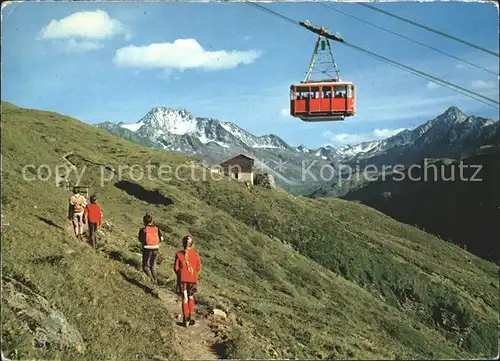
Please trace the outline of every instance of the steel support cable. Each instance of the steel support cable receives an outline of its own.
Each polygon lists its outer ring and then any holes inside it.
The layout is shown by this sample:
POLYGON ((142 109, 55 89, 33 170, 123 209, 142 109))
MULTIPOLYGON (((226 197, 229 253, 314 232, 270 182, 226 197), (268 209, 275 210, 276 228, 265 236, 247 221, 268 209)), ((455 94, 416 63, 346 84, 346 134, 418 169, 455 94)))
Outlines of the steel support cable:
POLYGON ((464 44, 482 51, 495 56, 500 58, 500 54, 462 39, 456 37, 443 32, 418 23, 414 21, 410 20, 386 11, 365 3, 358 2, 357 4, 389 16, 416 26, 435 33, 448 38, 464 44))
POLYGON ((444 80, 413 68, 389 59, 385 57, 344 41, 343 44, 347 46, 377 58, 392 65, 396 65, 401 68, 410 71, 415 74, 426 78, 439 83, 442 85, 446 84, 449 87, 454 87, 468 93, 461 94, 465 94, 469 93, 493 103, 500 105, 500 103, 494 99, 490 98, 479 93, 474 92, 468 89, 444 80))
POLYGON ((437 52, 455 59, 467 64, 483 70, 495 75, 498 76, 499 74, 495 72, 483 67, 456 56, 443 51, 439 49, 418 41, 406 36, 385 28, 350 14, 323 3, 317 3, 320 5, 347 16, 382 30, 390 33, 397 36, 405 39, 422 46, 437 52))
MULTIPOLYGON (((430 80, 435 83, 461 94, 490 106, 497 108, 500 108, 477 98, 481 98, 498 105, 499 102, 483 95, 438 78, 426 73, 391 60, 387 58, 344 41, 340 41, 345 45, 369 55, 374 57, 389 64, 409 72, 420 77, 430 80)), ((298 26, 303 27, 300 23, 292 19, 267 8, 250 1, 246 0, 245 3, 252 5, 260 9, 298 26)))
POLYGON ((498 104, 500 104, 499 102, 484 96, 478 93, 473 92, 469 90, 440 79, 400 63, 396 62, 377 54, 361 48, 349 43, 345 42, 344 41, 344 45, 355 49, 389 64, 393 66, 401 69, 411 73, 417 76, 430 80, 435 83, 480 102, 484 104, 499 109, 498 105, 494 105, 490 103, 491 102, 498 104), (485 98, 488 102, 479 98, 485 98))
POLYGON ((292 19, 267 8, 254 2, 248 1, 246 0, 245 3, 256 7, 262 10, 271 14, 279 17, 286 21, 287 21, 302 28, 302 26, 296 21, 292 19))

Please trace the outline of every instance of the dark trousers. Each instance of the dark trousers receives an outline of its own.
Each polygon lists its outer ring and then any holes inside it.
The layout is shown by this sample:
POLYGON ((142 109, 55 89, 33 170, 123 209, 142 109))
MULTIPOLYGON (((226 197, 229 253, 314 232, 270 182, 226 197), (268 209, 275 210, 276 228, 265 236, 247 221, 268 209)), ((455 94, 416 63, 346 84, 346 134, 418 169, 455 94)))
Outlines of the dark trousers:
POLYGON ((184 294, 183 293, 183 290, 182 285, 180 281, 180 272, 176 273, 176 275, 177 280, 176 281, 176 288, 175 292, 180 295, 184 294))
POLYGON ((89 238, 91 243, 94 248, 97 248, 97 234, 98 224, 96 223, 90 223, 90 221, 88 225, 89 233, 89 238))
POLYGON ((158 249, 145 249, 144 247, 143 251, 143 255, 142 264, 143 270, 152 280, 152 281, 156 283, 157 281, 156 262, 156 258, 158 253, 158 249))

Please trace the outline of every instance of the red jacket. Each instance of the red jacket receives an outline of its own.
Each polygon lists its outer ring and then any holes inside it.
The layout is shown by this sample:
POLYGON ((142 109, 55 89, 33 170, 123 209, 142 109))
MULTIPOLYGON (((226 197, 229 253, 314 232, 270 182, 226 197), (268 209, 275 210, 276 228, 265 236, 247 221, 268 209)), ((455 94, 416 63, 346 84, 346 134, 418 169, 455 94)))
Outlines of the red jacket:
POLYGON ((186 251, 187 261, 192 270, 192 273, 188 268, 186 262, 184 251, 178 251, 175 258, 174 266, 174 270, 179 276, 179 282, 187 282, 196 283, 198 280, 198 275, 201 271, 201 259, 198 253, 192 248, 188 248, 186 251))
POLYGON ((101 228, 102 224, 102 211, 100 206, 94 203, 90 203, 85 207, 84 214, 85 219, 87 219, 89 223, 97 223, 101 228))

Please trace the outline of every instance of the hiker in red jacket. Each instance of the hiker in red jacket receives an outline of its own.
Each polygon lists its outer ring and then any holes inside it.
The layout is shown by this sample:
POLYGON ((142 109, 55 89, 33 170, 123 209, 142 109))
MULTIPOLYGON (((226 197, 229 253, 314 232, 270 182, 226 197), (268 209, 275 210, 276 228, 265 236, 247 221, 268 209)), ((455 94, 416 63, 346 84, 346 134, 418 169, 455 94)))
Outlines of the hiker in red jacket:
POLYGON ((142 262, 143 270, 153 283, 153 288, 156 288, 157 284, 158 284, 156 268, 156 260, 159 248, 160 242, 164 240, 161 232, 158 227, 154 226, 152 215, 146 214, 143 218, 144 227, 139 230, 138 239, 142 246, 143 257, 142 262))
POLYGON ((194 239, 188 235, 183 238, 183 250, 177 252, 174 263, 174 271, 178 276, 181 287, 183 298, 182 308, 183 316, 183 323, 185 327, 195 324, 194 315, 194 295, 197 291, 198 273, 201 273, 201 259, 198 253, 194 249, 194 239))
POLYGON ((89 238, 91 243, 94 248, 97 248, 97 229, 102 227, 102 210, 100 206, 96 203, 97 199, 96 200, 96 195, 91 195, 90 200, 91 203, 86 206, 84 210, 83 223, 85 224, 87 220, 88 222, 89 238))

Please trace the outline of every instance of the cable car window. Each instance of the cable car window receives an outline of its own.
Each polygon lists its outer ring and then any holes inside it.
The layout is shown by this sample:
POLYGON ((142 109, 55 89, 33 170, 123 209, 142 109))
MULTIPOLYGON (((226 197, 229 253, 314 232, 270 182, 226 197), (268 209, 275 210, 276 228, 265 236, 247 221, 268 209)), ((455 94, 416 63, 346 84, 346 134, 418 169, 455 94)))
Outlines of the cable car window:
POLYGON ((347 88, 347 96, 348 98, 352 98, 353 94, 353 93, 352 89, 353 90, 351 85, 350 84, 347 88))
POLYGON ((346 96, 346 86, 335 86, 334 89, 334 94, 335 98, 345 98, 346 96))
POLYGON ((310 95, 311 93, 311 99, 319 99, 319 87, 312 87, 311 90, 310 95))
POLYGON ((296 93, 297 91, 297 99, 301 100, 304 99, 308 99, 309 97, 309 88, 303 87, 298 87, 296 93))
POLYGON ((294 88, 293 87, 290 91, 290 100, 295 100, 297 97, 296 89, 294 88))
POLYGON ((322 97, 325 98, 331 98, 331 87, 323 87, 322 90, 322 97))

